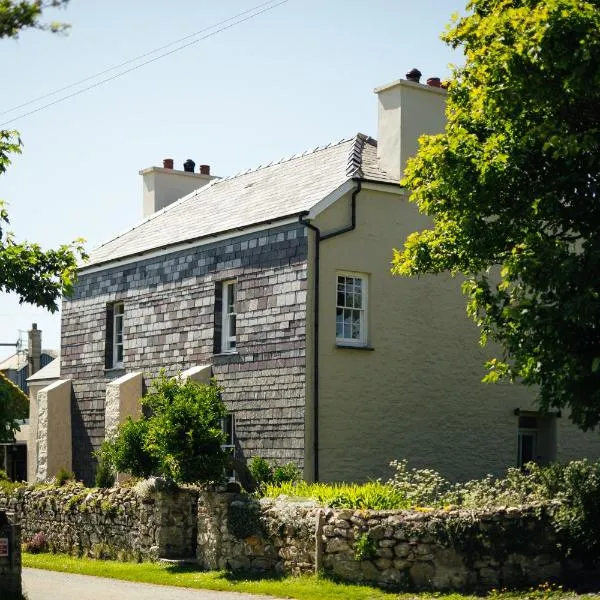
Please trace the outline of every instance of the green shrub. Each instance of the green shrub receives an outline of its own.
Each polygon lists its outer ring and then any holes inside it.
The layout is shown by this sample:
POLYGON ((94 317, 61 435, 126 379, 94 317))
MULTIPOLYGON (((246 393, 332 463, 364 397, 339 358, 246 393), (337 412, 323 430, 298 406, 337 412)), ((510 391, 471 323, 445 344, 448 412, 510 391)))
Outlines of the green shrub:
POLYGON ((271 483, 273 482, 273 470, 267 460, 259 456, 253 456, 248 464, 249 470, 254 480, 259 486, 271 483))
POLYGON ((61 487, 70 481, 75 481, 75 476, 72 472, 65 469, 66 468, 61 468, 54 478, 56 485, 61 487))
POLYGON ((110 465, 101 455, 100 457, 98 465, 95 476, 95 486, 99 488, 109 488, 113 487, 116 478, 115 474, 110 465))
POLYGON ((296 464, 291 462, 284 465, 275 467, 273 471, 273 482, 277 484, 285 482, 295 482, 301 480, 302 475, 299 469, 296 464))
POLYGON ((150 393, 142 399, 142 405, 149 409, 150 417, 143 417, 137 421, 129 419, 119 427, 116 437, 104 443, 99 454, 100 461, 110 466, 114 471, 129 473, 138 477, 160 476, 178 483, 205 483, 222 481, 228 457, 221 447, 224 437, 221 427, 221 420, 227 412, 220 396, 220 389, 214 385, 201 385, 189 380, 183 381, 179 378, 169 378, 162 372, 153 383, 150 393))
POLYGON ((301 473, 296 464, 290 462, 284 465, 272 467, 267 460, 259 456, 255 456, 250 461, 248 467, 253 478, 260 488, 270 484, 278 484, 286 482, 294 482, 301 480, 301 473))

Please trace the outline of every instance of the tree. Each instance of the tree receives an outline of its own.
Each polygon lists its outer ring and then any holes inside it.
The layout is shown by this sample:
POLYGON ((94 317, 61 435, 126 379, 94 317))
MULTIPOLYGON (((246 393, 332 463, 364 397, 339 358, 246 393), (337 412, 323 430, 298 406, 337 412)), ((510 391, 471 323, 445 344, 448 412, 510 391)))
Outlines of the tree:
MULTIPOLYGON (((21 303, 26 302, 45 308, 53 312, 57 310, 61 295, 70 293, 75 279, 78 257, 85 258, 81 240, 76 240, 72 245, 62 245, 54 250, 43 250, 38 244, 25 242, 17 243, 12 233, 5 231, 10 221, 4 204, 0 199, 0 291, 16 293, 19 297, 21 303)), ((0 0, 0 38, 17 38, 20 31, 29 28, 48 29, 55 32, 63 31, 67 26, 59 23, 43 23, 41 19, 43 9, 51 7, 63 7, 69 0, 23 1, 0 0)), ((0 441, 3 441, 4 432, 9 432, 10 439, 18 426, 16 420, 26 416, 27 408, 22 401, 17 401, 14 396, 0 391, 0 441)), ((10 164, 10 156, 21 152, 22 141, 16 131, 0 130, 0 175, 4 174, 10 164)))
POLYGON ((29 400, 22 390, 11 381, 0 371, 0 443, 11 442, 14 438, 14 433, 19 430, 18 420, 26 418, 29 410, 29 400))
POLYGON ((464 276, 467 311, 481 328, 481 343, 492 340, 500 344, 502 355, 487 362, 486 381, 515 380, 539 389, 538 402, 541 410, 569 408, 572 420, 584 430, 595 427, 600 419, 600 142, 600 2, 596 0, 471 0, 464 18, 456 18, 443 37, 450 46, 464 48, 466 66, 454 69, 448 92, 446 133, 422 138, 418 154, 409 162, 404 181, 420 211, 433 217, 433 228, 410 235, 401 250, 394 250, 393 273, 409 276, 446 271, 464 276))
MULTIPOLYGON (((47 309, 54 313, 58 308, 58 301, 62 295, 70 293, 75 279, 78 257, 85 258, 81 240, 77 240, 70 245, 61 245, 57 249, 43 250, 38 244, 25 242, 17 243, 13 235, 5 230, 10 221, 4 204, 0 199, 0 291, 17 293, 21 302, 27 302, 47 309)), ((48 29, 55 32, 64 30, 66 25, 59 23, 43 23, 41 19, 43 10, 51 7, 65 7, 69 0, 25 1, 0 0, 0 38, 17 38, 20 31, 29 28, 48 29)), ((4 174, 10 164, 10 156, 21 152, 22 143, 17 131, 0 130, 0 175, 4 174)))
POLYGON ((135 476, 146 477, 153 475, 162 476, 178 483, 202 483, 217 482, 223 479, 225 467, 228 463, 228 455, 222 448, 224 437, 221 426, 221 420, 227 412, 220 396, 220 389, 215 385, 201 385, 190 380, 183 381, 178 378, 169 378, 162 372, 153 383, 150 392, 141 401, 151 415, 136 421, 129 419, 119 427, 114 438, 105 442, 100 453, 100 462, 111 465, 115 471, 129 473, 135 476))

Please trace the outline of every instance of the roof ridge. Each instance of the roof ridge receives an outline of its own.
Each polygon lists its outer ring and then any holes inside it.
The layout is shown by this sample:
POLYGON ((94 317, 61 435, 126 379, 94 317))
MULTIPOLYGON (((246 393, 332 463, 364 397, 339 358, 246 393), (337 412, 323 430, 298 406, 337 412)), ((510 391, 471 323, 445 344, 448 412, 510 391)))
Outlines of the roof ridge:
POLYGON ((319 145, 311 150, 307 150, 284 157, 278 160, 274 160, 269 163, 245 170, 232 175, 220 178, 215 184, 221 183, 226 181, 230 181, 236 178, 250 173, 254 173, 273 166, 289 162, 293 160, 314 154, 318 152, 333 148, 345 143, 352 141, 356 136, 355 137, 343 138, 336 142, 330 142, 321 146, 319 145))
MULTIPOLYGON (((170 204, 140 220, 133 225, 119 232, 95 247, 94 251, 99 250, 105 246, 116 241, 162 215, 172 210, 191 199, 222 183, 231 181, 248 174, 259 172, 268 168, 334 148, 349 142, 353 142, 350 149, 346 173, 348 177, 362 176, 362 150, 365 144, 377 145, 372 137, 359 133, 352 137, 343 138, 336 142, 330 142, 324 145, 318 145, 312 149, 273 161, 267 164, 241 171, 233 175, 227 176, 212 180, 207 184, 178 199, 170 204)), ((85 269, 86 263, 81 262, 80 267, 85 269)))
POLYGON ((366 143, 375 146, 377 145, 377 141, 365 134, 359 132, 355 137, 354 141, 349 153, 346 171, 346 175, 351 178, 356 177, 363 177, 362 165, 363 157, 363 150, 366 143))

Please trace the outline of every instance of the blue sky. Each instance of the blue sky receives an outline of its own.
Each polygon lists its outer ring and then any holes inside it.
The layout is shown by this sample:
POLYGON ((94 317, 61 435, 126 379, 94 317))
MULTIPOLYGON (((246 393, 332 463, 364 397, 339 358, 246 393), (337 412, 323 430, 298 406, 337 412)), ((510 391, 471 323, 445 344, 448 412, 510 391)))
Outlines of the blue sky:
MULTIPOLYGON (((376 100, 372 88, 399 78, 415 66, 426 76, 448 76, 450 62, 460 63, 463 57, 443 44, 439 38, 452 13, 464 11, 464 0, 422 0, 418 2, 383 0, 289 0, 267 12, 97 88, 3 127, 18 129, 26 146, 0 181, 0 198, 9 202, 10 228, 19 239, 29 239, 49 248, 82 236, 90 249, 141 219, 142 193, 139 169, 162 164, 162 158, 173 157, 178 169, 187 158, 210 165, 214 175, 228 175, 362 132, 376 137, 376 100)), ((67 10, 48 15, 72 24, 68 37, 36 31, 23 33, 17 41, 0 41, 3 84, 0 93, 0 112, 215 24, 260 4, 260 0, 179 0, 175 2, 147 0, 72 0, 67 10)), ((14 296, 0 295, 0 342, 12 342, 35 321, 43 331, 44 347, 59 348, 60 317, 26 304, 20 306, 14 296)), ((42 102, 0 116, 0 124, 40 106, 42 102)), ((0 348, 0 357, 13 353, 10 348, 0 348)))

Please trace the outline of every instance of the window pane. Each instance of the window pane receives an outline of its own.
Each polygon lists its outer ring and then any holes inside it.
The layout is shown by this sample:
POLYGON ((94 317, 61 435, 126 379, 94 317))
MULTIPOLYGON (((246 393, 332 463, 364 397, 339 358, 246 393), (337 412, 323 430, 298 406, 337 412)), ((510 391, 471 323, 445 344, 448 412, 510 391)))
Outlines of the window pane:
POLYGON ((233 338, 236 334, 236 316, 235 314, 231 314, 230 316, 229 314, 229 336, 233 338))
POLYGON ((116 349, 116 353, 117 355, 116 359, 118 363, 122 363, 123 361, 123 346, 121 345, 117 345, 116 349))

